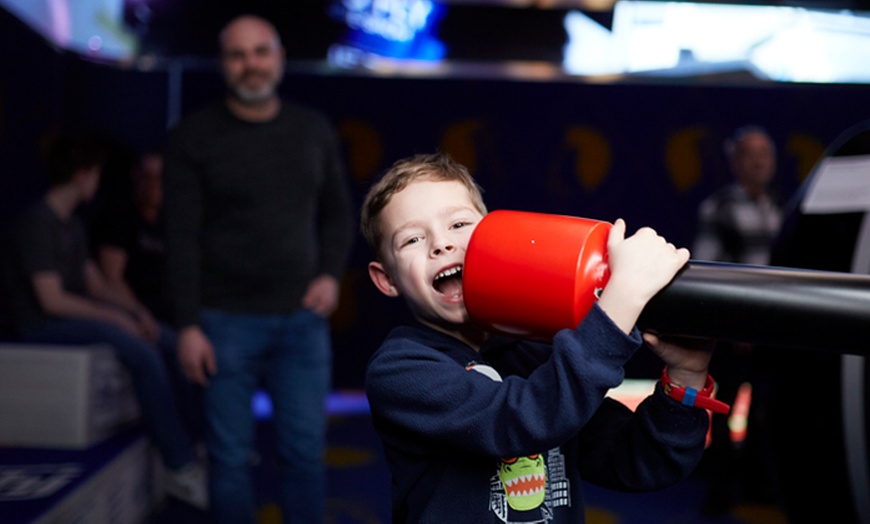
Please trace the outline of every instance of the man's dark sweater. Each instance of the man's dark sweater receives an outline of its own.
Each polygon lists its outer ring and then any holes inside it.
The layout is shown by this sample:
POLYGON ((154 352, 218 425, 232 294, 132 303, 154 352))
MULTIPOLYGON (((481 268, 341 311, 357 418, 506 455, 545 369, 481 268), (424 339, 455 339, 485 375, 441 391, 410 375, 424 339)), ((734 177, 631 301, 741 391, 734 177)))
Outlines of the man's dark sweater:
POLYGON ((614 490, 635 491, 661 489, 687 477, 702 457, 709 418, 704 410, 686 407, 666 396, 660 386, 632 413, 628 408, 604 395, 623 381, 623 366, 641 343, 637 329, 628 337, 596 305, 577 330, 559 332, 553 346, 493 336, 478 353, 458 340, 422 325, 394 329, 372 358, 366 375, 366 388, 376 428, 382 440, 393 479, 393 523, 583 523, 585 518, 581 485, 582 479, 614 490))
POLYGON ((165 157, 165 209, 167 221, 167 254, 175 320, 180 328, 198 323, 200 307, 250 314, 287 314, 297 310, 309 282, 320 273, 341 277, 353 239, 352 210, 336 132, 326 118, 313 110, 284 102, 279 114, 271 122, 253 123, 237 119, 223 103, 215 104, 184 120, 171 134, 165 157))

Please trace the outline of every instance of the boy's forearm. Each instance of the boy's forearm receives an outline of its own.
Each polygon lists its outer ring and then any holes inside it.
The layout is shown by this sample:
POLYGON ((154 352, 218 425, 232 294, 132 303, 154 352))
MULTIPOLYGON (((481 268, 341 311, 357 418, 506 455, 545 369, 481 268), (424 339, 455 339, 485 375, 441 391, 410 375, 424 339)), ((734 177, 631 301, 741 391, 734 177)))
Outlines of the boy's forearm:
POLYGON ((647 301, 638 296, 636 293, 632 293, 630 288, 622 285, 618 279, 611 279, 603 291, 598 301, 598 305, 619 328, 627 334, 630 333, 645 306, 647 301))

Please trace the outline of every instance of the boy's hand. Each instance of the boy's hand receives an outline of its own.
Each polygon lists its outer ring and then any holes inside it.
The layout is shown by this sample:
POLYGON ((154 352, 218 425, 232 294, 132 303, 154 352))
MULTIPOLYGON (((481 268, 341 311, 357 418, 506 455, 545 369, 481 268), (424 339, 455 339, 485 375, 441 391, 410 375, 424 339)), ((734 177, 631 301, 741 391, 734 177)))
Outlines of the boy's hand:
POLYGON ((611 228, 607 244, 609 264, 611 276, 603 291, 598 304, 624 332, 629 333, 647 302, 666 285, 668 284, 689 259, 689 251, 684 248, 678 249, 650 228, 642 228, 629 238, 625 237, 626 225, 622 219, 618 219, 611 228))
POLYGON ((668 375, 674 383, 699 390, 703 389, 708 373, 709 364, 713 353, 715 341, 708 339, 681 337, 670 337, 666 340, 652 333, 647 332, 643 334, 644 340, 663 361, 668 369, 668 375))

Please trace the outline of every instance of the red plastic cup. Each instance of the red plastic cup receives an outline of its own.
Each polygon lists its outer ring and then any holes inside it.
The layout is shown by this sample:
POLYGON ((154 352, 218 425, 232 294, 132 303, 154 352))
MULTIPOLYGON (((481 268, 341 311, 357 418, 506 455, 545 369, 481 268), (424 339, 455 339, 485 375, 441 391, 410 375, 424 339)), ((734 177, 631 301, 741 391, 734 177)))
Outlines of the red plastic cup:
POLYGON ((486 215, 476 228, 469 242, 463 272, 464 303, 472 320, 504 334, 527 338, 547 340, 563 328, 575 328, 588 313, 610 276, 607 261, 607 238, 612 225, 607 222, 568 216, 505 210, 497 210, 486 215))

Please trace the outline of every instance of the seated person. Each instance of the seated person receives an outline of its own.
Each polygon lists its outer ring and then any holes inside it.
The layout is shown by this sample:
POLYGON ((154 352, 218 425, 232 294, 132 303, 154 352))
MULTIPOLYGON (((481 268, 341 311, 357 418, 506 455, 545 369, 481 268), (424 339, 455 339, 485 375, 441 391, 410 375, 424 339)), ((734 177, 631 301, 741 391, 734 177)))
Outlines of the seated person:
POLYGON ((205 429, 204 408, 202 404, 202 388, 185 379, 177 359, 178 333, 169 323, 165 274, 165 245, 162 215, 162 180, 163 158, 161 152, 151 151, 141 155, 130 173, 131 195, 113 195, 105 200, 93 223, 92 232, 96 261, 113 292, 124 297, 127 302, 135 305, 143 330, 156 341, 163 353, 183 422, 191 436, 197 442, 204 441, 205 429))
POLYGON ((165 290, 165 247, 162 216, 162 154, 155 152, 149 152, 141 155, 131 171, 129 195, 108 195, 93 222, 92 232, 96 261, 111 286, 132 301, 141 303, 146 310, 141 313, 156 331, 158 321, 165 321, 168 317, 165 290))
POLYGON ((153 438, 168 471, 166 486, 169 493, 201 509, 208 505, 204 471, 200 466, 178 416, 167 371, 156 346, 156 333, 150 329, 144 307, 130 297, 114 291, 88 254, 88 241, 83 223, 76 212, 82 205, 91 201, 98 188, 105 155, 99 142, 80 137, 60 137, 48 154, 48 190, 42 198, 24 212, 13 229, 11 296, 13 305, 12 319, 19 341, 32 343, 82 345, 107 344, 112 348, 118 360, 129 373, 143 419, 153 438))

